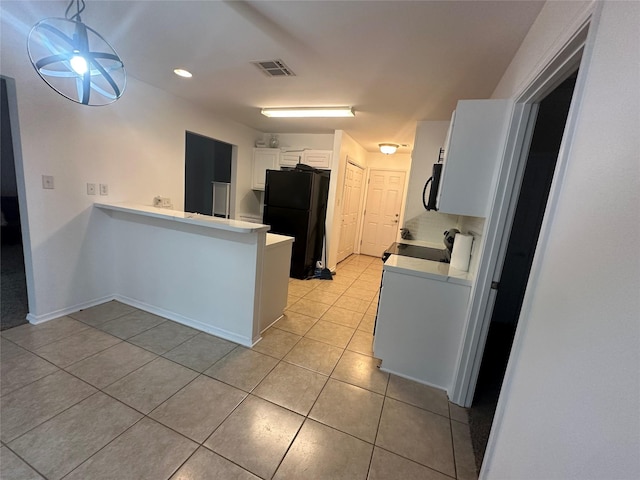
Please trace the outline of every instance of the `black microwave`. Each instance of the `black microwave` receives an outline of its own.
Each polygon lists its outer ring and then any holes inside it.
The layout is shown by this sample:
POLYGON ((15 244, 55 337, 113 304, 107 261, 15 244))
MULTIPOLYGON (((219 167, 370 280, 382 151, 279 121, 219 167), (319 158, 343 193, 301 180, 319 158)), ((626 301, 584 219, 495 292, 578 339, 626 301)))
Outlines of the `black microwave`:
POLYGON ((442 163, 437 163, 433 165, 432 175, 425 184, 422 197, 424 208, 428 211, 432 210, 437 211, 437 203, 438 189, 439 189, 443 165, 442 163), (428 199, 425 198, 426 194, 427 188, 431 183, 431 187, 429 191, 428 199))

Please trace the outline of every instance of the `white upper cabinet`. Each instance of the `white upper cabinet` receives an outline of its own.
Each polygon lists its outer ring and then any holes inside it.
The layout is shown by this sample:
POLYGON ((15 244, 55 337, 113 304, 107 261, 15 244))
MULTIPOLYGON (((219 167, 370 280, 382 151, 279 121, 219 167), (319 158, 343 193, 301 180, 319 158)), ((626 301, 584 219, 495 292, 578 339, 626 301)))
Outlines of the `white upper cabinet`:
POLYGON ((273 148, 255 148, 253 153, 252 178, 251 189, 265 191, 266 169, 272 169, 276 170, 282 167, 294 167, 300 163, 305 164, 318 169, 331 169, 332 150, 301 150, 293 152, 281 152, 281 150, 273 148))
POLYGON ((303 152, 300 151, 296 152, 281 152, 280 157, 279 163, 281 167, 295 167, 299 163, 301 163, 302 156, 303 152))
POLYGON ((302 163, 318 169, 330 169, 331 167, 332 152, 328 150, 304 150, 301 162, 302 163))
POLYGON ((438 211, 443 213, 479 217, 487 217, 500 163, 503 156, 512 108, 512 100, 460 100, 452 119, 445 146, 444 163, 437 200, 438 211))
POLYGON ((279 160, 280 152, 278 149, 268 148, 256 148, 253 153, 252 176, 252 190, 265 190, 266 170, 271 169, 279 169, 279 160))

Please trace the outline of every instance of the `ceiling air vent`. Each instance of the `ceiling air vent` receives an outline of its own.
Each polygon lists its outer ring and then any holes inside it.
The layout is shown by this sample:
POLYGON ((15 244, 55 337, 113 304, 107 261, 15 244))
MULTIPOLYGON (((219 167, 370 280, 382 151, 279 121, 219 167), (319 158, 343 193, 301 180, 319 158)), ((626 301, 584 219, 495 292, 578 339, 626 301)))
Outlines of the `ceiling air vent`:
POLYGON ((295 72, 294 74, 288 66, 286 66, 282 60, 276 59, 278 60, 274 60, 251 62, 266 75, 270 77, 282 77, 295 76, 295 72))

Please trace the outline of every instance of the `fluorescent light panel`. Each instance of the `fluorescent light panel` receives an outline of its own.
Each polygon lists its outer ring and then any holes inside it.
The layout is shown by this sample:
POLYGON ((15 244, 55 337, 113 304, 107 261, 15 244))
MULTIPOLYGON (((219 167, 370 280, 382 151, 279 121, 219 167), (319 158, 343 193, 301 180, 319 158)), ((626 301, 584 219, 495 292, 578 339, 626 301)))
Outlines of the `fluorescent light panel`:
POLYGON ((354 117, 355 115, 352 107, 345 106, 347 107, 311 107, 289 108, 263 108, 260 112, 267 117, 282 118, 328 117, 354 117))

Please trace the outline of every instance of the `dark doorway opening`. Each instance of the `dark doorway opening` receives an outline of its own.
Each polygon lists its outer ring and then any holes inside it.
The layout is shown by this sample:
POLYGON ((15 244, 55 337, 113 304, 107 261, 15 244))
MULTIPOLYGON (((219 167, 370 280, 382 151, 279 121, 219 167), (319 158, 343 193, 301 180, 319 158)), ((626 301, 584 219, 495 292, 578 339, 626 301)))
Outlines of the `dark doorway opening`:
POLYGON ((9 106, 7 83, 5 78, 1 78, 1 109, 0 128, 1 132, 0 151, 0 177, 1 181, 0 194, 1 223, 0 294, 1 311, 0 316, 0 331, 27 323, 28 305, 23 246, 22 241, 21 223, 13 145, 13 138, 9 106))
POLYGON ((513 341, 543 219, 577 76, 576 70, 572 75, 545 97, 540 103, 512 224, 488 333, 472 405, 469 412, 469 424, 478 470, 481 466, 513 341))
POLYGON ((231 183, 232 158, 233 146, 229 144, 201 135, 186 131, 185 143, 185 211, 209 215, 214 214, 214 182, 218 188, 216 195, 218 199, 215 213, 219 216, 224 216, 218 212, 228 211, 228 195, 231 183), (226 187, 227 191, 220 195, 221 190, 226 187), (220 204, 227 201, 226 205, 220 204))

